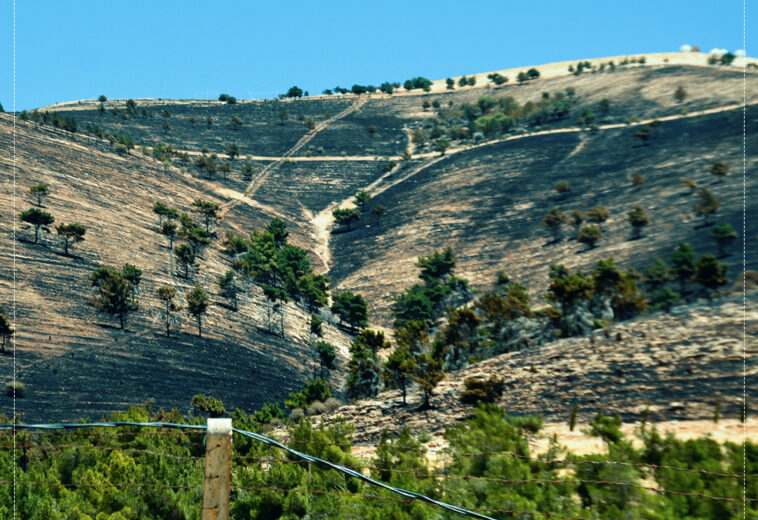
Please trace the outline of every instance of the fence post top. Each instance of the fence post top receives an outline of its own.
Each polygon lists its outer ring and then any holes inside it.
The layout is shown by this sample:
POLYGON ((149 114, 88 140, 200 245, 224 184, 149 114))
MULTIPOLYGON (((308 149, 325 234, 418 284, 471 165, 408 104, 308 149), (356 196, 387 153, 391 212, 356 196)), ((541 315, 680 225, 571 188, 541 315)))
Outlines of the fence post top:
POLYGON ((232 418, 207 418, 207 433, 215 435, 232 435, 232 418))

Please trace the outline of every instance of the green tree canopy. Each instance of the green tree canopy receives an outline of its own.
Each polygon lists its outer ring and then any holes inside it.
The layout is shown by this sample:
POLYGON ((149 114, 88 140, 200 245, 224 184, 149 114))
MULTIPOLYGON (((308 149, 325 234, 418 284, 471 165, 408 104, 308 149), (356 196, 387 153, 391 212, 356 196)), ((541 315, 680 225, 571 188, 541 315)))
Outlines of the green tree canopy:
POLYGON ((331 308, 332 312, 341 318, 339 319, 349 324, 352 329, 365 327, 368 323, 368 310, 366 300, 359 294, 349 291, 345 291, 334 296, 331 308))
POLYGON ((360 220, 360 214, 358 209, 354 208, 337 208, 332 213, 334 218, 338 225, 347 227, 348 231, 352 229, 352 225, 356 223, 360 220))
POLYGON ((50 192, 49 185, 42 183, 30 187, 29 192, 32 196, 36 198, 38 207, 42 207, 42 199, 47 196, 50 192))
POLYGON ((186 295, 188 313, 196 319, 198 328, 198 336, 202 337, 202 319, 207 310, 209 302, 209 297, 205 290, 199 285, 195 285, 191 291, 186 295))
POLYGON ((86 227, 77 223, 66 224, 62 223, 55 228, 64 245, 64 252, 67 256, 69 252, 69 246, 74 243, 77 243, 84 240, 84 236, 86 232, 86 227))
POLYGON ((34 227, 35 235, 34 243, 38 243, 40 229, 48 230, 48 226, 54 223, 55 219, 50 213, 36 208, 30 208, 20 213, 18 218, 22 221, 34 227))

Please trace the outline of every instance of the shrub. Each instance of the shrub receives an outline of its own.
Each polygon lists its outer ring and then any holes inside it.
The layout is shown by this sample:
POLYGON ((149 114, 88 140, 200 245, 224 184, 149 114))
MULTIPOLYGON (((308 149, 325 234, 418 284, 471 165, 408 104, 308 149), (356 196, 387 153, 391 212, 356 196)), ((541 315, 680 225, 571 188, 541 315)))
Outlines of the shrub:
POLYGON ((683 86, 679 85, 674 93, 674 97, 678 103, 679 103, 683 102, 686 98, 687 97, 687 93, 683 86))
POLYGON ((497 85, 501 85, 507 82, 508 78, 498 73, 492 73, 487 76, 491 81, 497 85))
POLYGON ((26 386, 22 382, 18 381, 14 381, 6 383, 5 387, 6 391, 6 395, 9 397, 23 398, 26 393, 26 386))
POLYGON ((721 199, 714 196, 712 192, 704 187, 698 191, 699 199, 693 206, 693 209, 697 216, 703 216, 703 225, 708 225, 710 216, 716 213, 721 205, 721 199))
POLYGON ((725 223, 713 228, 708 236, 717 243, 718 253, 719 258, 726 256, 725 253, 725 249, 727 246, 738 238, 737 233, 729 223, 725 223))
POLYGON ((567 193, 572 191, 572 189, 570 185, 567 181, 560 181, 556 183, 555 188, 558 193, 567 193))
POLYGON ((193 396, 191 402, 192 406, 199 411, 212 417, 220 417, 226 414, 226 410, 221 401, 209 395, 207 397, 203 394, 198 394, 193 396))
POLYGON ((448 90, 452 90, 455 88, 454 85, 455 83, 453 79, 449 78, 447 78, 446 81, 446 87, 448 90))
POLYGON ((605 206, 601 206, 590 209, 587 214, 589 222, 597 224, 601 224, 608 220, 610 216, 609 210, 605 206))
POLYGON ((645 180, 645 177, 638 173, 636 173, 632 175, 631 179, 632 185, 637 186, 643 184, 645 180))
POLYGON ((627 214, 630 224, 633 228, 633 238, 636 239, 640 237, 642 232, 642 228, 649 224, 649 219, 645 211, 641 206, 637 205, 631 210, 627 214))
POLYGON ((318 401, 316 401, 312 403, 307 407, 306 415, 310 416, 321 415, 326 413, 327 409, 323 402, 318 401))
POLYGON ((341 401, 335 398, 330 397, 323 403, 328 413, 333 413, 339 409, 342 405, 341 401))
POLYGON ((711 164, 709 171, 711 174, 715 175, 720 178, 722 178, 728 173, 729 169, 729 164, 725 162, 721 161, 716 161, 711 164))
POLYGON ((553 207, 549 212, 542 222, 542 224, 552 235, 555 241, 561 240, 562 235, 562 225, 567 221, 565 214, 560 211, 557 207, 553 207))
POLYGON ((464 380, 464 385, 466 389, 462 392, 460 399, 464 404, 495 403, 502 394, 504 390, 504 382, 502 378, 497 376, 493 376, 487 379, 476 377, 468 378, 464 380))
POLYGON ((650 302, 652 310, 664 310, 668 312, 680 299, 681 295, 668 287, 662 287, 652 293, 650 302))
POLYGON ((290 412, 289 419, 292 423, 297 423, 301 421, 305 416, 305 414, 302 408, 295 408, 290 412))
POLYGON ((597 225, 584 225, 580 230, 577 239, 580 242, 587 244, 589 248, 593 248, 596 246, 596 242, 602 237, 602 232, 597 225))

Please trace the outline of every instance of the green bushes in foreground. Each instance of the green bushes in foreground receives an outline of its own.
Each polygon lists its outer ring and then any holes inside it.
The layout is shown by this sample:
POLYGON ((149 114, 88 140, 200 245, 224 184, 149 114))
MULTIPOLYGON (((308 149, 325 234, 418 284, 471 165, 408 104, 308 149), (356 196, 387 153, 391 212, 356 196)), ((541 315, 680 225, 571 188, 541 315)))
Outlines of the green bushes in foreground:
MULTIPOLYGON (((758 481, 748 478, 745 491, 749 506, 744 516, 741 507, 743 481, 739 478, 717 476, 713 473, 743 474, 743 446, 731 443, 720 445, 708 436, 684 441, 646 426, 637 431, 638 441, 633 445, 621 432, 619 418, 596 416, 585 431, 604 440, 608 453, 577 456, 551 441, 545 454, 532 454, 529 440, 541 432, 542 419, 511 417, 494 405, 480 405, 469 419, 448 428, 444 435, 447 445, 434 468, 428 462, 425 445, 407 431, 395 436, 383 434, 372 457, 360 458, 351 451, 353 427, 342 420, 315 427, 303 419, 288 426, 289 446, 329 461, 364 471, 374 479, 466 508, 488 510, 493 518, 546 518, 559 515, 570 518, 727 519, 755 518, 758 481), (653 493, 650 487, 674 492, 653 493), (513 517, 502 511, 520 511, 513 517)), ((12 433, 0 433, 0 481, 17 481, 15 506, 16 516, 30 520, 67 519, 199 519, 202 500, 203 464, 203 432, 133 427, 37 433, 18 432, 15 440, 18 447, 14 458, 12 433)), ((451 519, 460 517, 419 501, 407 501, 384 490, 316 464, 298 463, 297 459, 246 437, 235 436, 232 478, 232 519, 336 518, 451 519)), ((111 419, 126 421, 163 421, 203 424, 204 418, 136 406, 125 413, 112 414, 111 419)), ((236 410, 230 414, 236 428, 259 431, 262 417, 236 410)), ((749 475, 758 472, 758 446, 748 441, 744 447, 744 469, 749 475)), ((11 517, 14 506, 12 486, 0 485, 0 517, 11 517)))

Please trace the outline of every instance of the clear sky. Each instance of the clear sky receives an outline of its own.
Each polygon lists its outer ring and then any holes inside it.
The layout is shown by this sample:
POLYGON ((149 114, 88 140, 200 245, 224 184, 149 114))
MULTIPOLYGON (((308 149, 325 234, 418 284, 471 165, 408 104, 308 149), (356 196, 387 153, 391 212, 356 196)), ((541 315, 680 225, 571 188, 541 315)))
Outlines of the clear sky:
MULTIPOLYGON (((743 49, 743 0, 510 0, 298 1, 277 1, 109 0, 16 0, 16 109, 21 110, 64 101, 94 98, 103 93, 110 98, 215 98, 222 92, 244 99, 276 96, 295 84, 315 95, 328 87, 400 81, 419 75, 432 79, 549 62, 629 54, 675 51, 684 43, 699 45, 706 52, 712 48, 743 49)), ((0 74, 0 101, 8 112, 12 109, 12 0, 2 0, 3 64, 0 74)), ((747 53, 751 54, 752 20, 758 21, 748 5, 747 53)))

